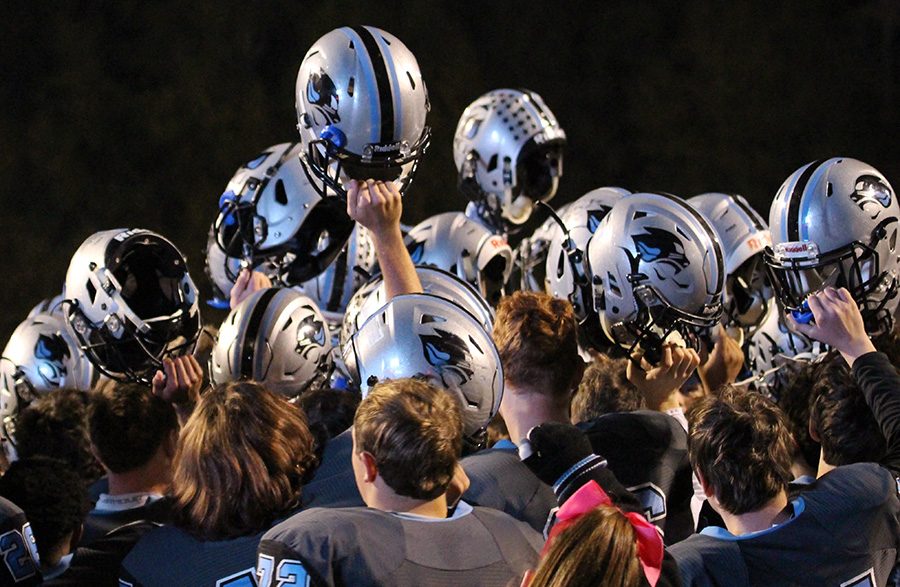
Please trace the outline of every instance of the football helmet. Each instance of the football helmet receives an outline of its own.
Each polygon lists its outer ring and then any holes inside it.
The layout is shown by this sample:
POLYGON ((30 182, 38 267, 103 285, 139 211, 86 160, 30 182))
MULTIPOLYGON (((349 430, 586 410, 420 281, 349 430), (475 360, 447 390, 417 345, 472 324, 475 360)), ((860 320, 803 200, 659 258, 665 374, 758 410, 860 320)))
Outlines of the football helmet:
MULTIPOLYGON (((457 303, 475 317, 486 331, 490 333, 493 326, 494 312, 483 297, 470 285, 453 274, 435 267, 419 266, 415 268, 425 293, 440 297, 457 303)), ((343 318, 340 338, 342 347, 347 344, 350 338, 369 317, 386 304, 388 300, 384 285, 383 276, 379 274, 357 291, 351 299, 343 318)))
POLYGON ((164 357, 190 353, 200 331, 200 317, 197 299, 197 290, 189 274, 184 257, 172 243, 157 233, 141 229, 115 229, 98 232, 86 239, 73 256, 67 272, 65 290, 67 298, 64 302, 66 320, 88 359, 104 374, 113 379, 149 383, 164 357))
POLYGON ((651 363, 658 362, 662 345, 671 334, 696 348, 699 344, 697 331, 714 325, 721 318, 724 271, 721 248, 714 230, 699 213, 678 197, 662 193, 637 193, 621 198, 603 219, 588 245, 588 260, 595 308, 605 335, 615 343, 631 352, 640 346, 651 363))
POLYGON ((219 211, 212 228, 215 243, 223 254, 207 252, 208 274, 222 274, 233 283, 237 276, 235 269, 267 265, 266 273, 282 283, 297 284, 310 280, 323 272, 340 253, 354 226, 341 201, 333 198, 321 198, 309 181, 299 158, 302 145, 285 143, 270 147, 240 167, 229 182, 219 201, 219 211), (236 267, 231 259, 243 261, 236 267))
POLYGON ((44 299, 41 302, 34 306, 27 316, 29 319, 40 314, 50 314, 64 319, 64 313, 63 302, 65 299, 65 293, 63 292, 51 298, 44 299))
POLYGON ((769 220, 773 243, 765 254, 773 284, 783 305, 800 321, 808 321, 811 316, 805 301, 807 296, 829 286, 847 288, 859 306, 869 334, 875 335, 890 331, 899 302, 898 277, 900 273, 900 244, 897 239, 900 228, 900 209, 891 185, 883 175, 868 164, 850 158, 831 158, 810 163, 795 171, 781 186, 771 206, 769 220))
POLYGON ((303 158, 316 190, 323 196, 331 192, 346 198, 344 183, 347 179, 397 181, 402 194, 413 179, 419 161, 429 144, 431 132, 425 121, 430 105, 426 87, 414 55, 397 37, 373 26, 354 26, 335 29, 318 39, 308 51, 300 66, 296 83, 296 106, 303 158))
POLYGON ((512 269, 513 253, 505 238, 492 232, 480 223, 467 217, 462 212, 447 212, 430 217, 412 228, 405 238, 406 245, 414 264, 433 266, 449 271, 475 287, 492 306, 497 304, 504 293, 504 288, 512 269))
POLYGON ((757 329, 750 337, 747 348, 747 365, 753 376, 751 382, 755 384, 757 390, 764 393, 777 401, 790 383, 793 374, 797 372, 802 363, 814 360, 826 351, 827 347, 821 343, 789 329, 784 322, 784 315, 774 303, 757 329))
POLYGON ((428 294, 407 294, 396 296, 367 319, 342 350, 344 361, 365 397, 371 387, 382 380, 409 377, 422 377, 430 383, 453 392, 460 401, 464 426, 464 433, 473 445, 482 442, 488 424, 498 410, 503 390, 503 375, 499 355, 491 338, 476 318, 454 302, 428 294))
MULTIPOLYGON (((517 283, 520 290, 527 291, 545 291, 545 265, 550 243, 562 230, 554 216, 550 216, 536 229, 532 235, 521 240, 515 251, 512 279, 513 284, 517 283)), ((570 204, 565 204, 556 211, 558 216, 562 216, 570 204)))
POLYGON ((553 114, 538 94, 529 90, 497 89, 480 96, 465 109, 457 125, 453 143, 454 159, 459 175, 459 188, 464 195, 479 206, 479 215, 489 224, 503 232, 509 224, 519 225, 527 221, 531 214, 533 203, 537 201, 548 201, 555 195, 559 179, 562 175, 563 151, 567 137, 553 114))
POLYGON ((771 235, 764 220, 741 195, 721 193, 706 193, 691 198, 686 201, 702 214, 717 232, 723 252, 726 277, 723 296, 725 324, 751 330, 759 325, 766 316, 773 293, 762 256, 765 247, 772 244, 771 235))
POLYGON ((209 372, 212 383, 217 385, 231 381, 252 379, 265 384, 268 388, 289 398, 297 397, 308 389, 315 389, 328 379, 332 366, 331 354, 332 346, 326 322, 314 301, 299 293, 287 288, 268 288, 255 292, 233 309, 222 324, 210 360, 209 372))

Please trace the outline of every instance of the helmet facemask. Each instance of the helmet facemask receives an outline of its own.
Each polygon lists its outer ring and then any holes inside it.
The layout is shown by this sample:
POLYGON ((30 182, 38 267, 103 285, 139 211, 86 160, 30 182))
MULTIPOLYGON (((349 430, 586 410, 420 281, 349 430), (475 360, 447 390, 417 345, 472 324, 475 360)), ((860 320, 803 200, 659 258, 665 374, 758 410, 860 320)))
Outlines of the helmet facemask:
POLYGON ((727 325, 735 325, 742 328, 753 328, 759 325, 768 312, 771 287, 761 254, 756 254, 742 264, 726 278, 726 296, 725 313, 727 317, 727 325))

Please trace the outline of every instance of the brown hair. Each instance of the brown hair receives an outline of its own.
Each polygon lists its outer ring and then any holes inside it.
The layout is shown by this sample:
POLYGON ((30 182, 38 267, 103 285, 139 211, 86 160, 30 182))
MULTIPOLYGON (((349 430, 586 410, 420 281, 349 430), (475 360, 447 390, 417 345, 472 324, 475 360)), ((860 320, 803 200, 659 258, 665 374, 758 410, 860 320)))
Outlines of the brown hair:
POLYGON ((601 354, 596 356, 586 371, 572 400, 571 421, 575 423, 590 421, 609 413, 634 411, 646 407, 644 398, 626 376, 627 359, 618 358, 614 359, 601 354))
POLYGON ((420 499, 434 499, 447 490, 462 449, 462 419, 458 400, 450 393, 417 379, 399 379, 386 381, 374 386, 358 407, 354 421, 354 435, 357 451, 366 451, 374 457, 380 477, 399 495, 420 499))
POLYGON ((557 396, 568 395, 571 390, 573 374, 579 370, 582 361, 578 353, 577 340, 577 324, 571 304, 565 300, 554 298, 544 293, 518 291, 501 300, 498 306, 492 336, 498 350, 504 372, 504 378, 514 385, 524 385, 537 390, 544 390, 557 396))
POLYGON ((707 397, 699 401, 689 412, 689 440, 688 445, 691 463, 713 490, 717 499, 724 509, 735 515, 756 511, 786 488, 791 478, 791 456, 794 443, 782 412, 773 402, 756 393, 729 385, 722 388, 717 395, 707 397))
POLYGON ((630 587, 641 584, 643 575, 638 556, 637 536, 629 520, 616 507, 602 506, 585 513, 557 536, 541 560, 530 583, 530 587, 594 587, 600 585, 612 587, 630 587))
POLYGON ((163 441, 174 431, 178 431, 178 420, 174 409, 171 405, 152 393, 146 386, 135 383, 117 383, 100 387, 91 393, 88 406, 88 424, 91 441, 103 465, 114 473, 123 473, 145 465, 156 453, 163 441))
POLYGON ((202 395, 193 413, 183 428, 175 458, 172 487, 173 517, 176 525, 205 540, 219 540, 255 533, 267 527, 276 519, 299 505, 301 488, 305 475, 314 465, 313 440, 301 410, 256 382, 230 382, 219 386, 202 395))

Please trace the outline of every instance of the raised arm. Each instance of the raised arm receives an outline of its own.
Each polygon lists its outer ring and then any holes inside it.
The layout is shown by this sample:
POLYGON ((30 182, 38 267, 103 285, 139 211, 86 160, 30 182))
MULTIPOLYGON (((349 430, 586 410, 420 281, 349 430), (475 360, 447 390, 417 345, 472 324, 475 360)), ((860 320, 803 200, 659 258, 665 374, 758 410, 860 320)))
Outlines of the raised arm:
POLYGON ((404 244, 400 226, 400 220, 402 212, 402 197, 394 182, 370 181, 350 181, 347 192, 347 209, 349 216, 370 231, 383 278, 388 299, 401 294, 422 292, 422 287, 411 258, 404 244))

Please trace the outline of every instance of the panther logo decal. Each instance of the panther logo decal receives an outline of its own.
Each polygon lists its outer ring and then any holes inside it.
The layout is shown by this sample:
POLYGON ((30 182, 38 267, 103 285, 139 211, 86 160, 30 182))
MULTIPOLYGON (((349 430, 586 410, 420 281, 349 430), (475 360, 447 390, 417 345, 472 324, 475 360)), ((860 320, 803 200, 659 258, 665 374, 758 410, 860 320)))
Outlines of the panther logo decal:
POLYGON ((420 334, 424 357, 430 365, 434 367, 444 386, 451 388, 458 388, 463 386, 471 380, 474 374, 471 358, 468 347, 463 339, 453 333, 435 328, 432 334, 420 334))
POLYGON ((340 122, 340 117, 338 112, 339 104, 339 97, 336 86, 331 78, 322 70, 317 73, 312 73, 309 78, 306 89, 307 101, 320 113, 325 117, 329 124, 340 122))
POLYGON ((879 177, 872 175, 863 175, 858 177, 855 183, 854 190, 850 197, 864 212, 872 214, 873 219, 877 218, 883 208, 887 208, 891 204, 892 198, 892 190, 879 177))
POLYGON ((644 233, 631 236, 637 254, 633 254, 627 249, 623 249, 629 257, 633 274, 640 274, 640 264, 648 264, 659 280, 671 279, 680 289, 687 289, 691 283, 681 283, 676 277, 691 264, 686 256, 684 247, 680 239, 674 234, 662 229, 647 226, 644 233))
POLYGON ((60 386, 62 380, 68 374, 64 362, 71 357, 68 346, 63 338, 58 334, 48 335, 40 334, 34 349, 35 357, 42 360, 38 367, 37 371, 47 386, 56 387, 60 386))

